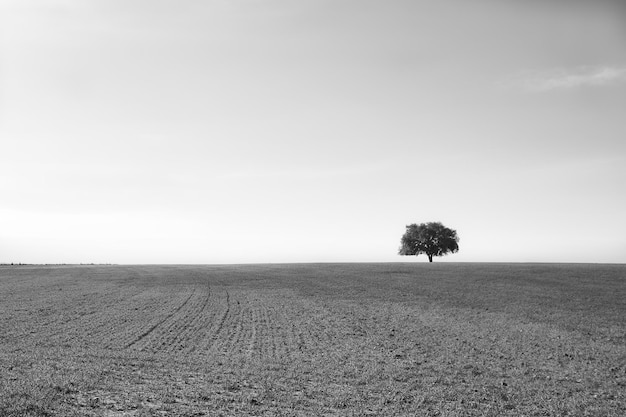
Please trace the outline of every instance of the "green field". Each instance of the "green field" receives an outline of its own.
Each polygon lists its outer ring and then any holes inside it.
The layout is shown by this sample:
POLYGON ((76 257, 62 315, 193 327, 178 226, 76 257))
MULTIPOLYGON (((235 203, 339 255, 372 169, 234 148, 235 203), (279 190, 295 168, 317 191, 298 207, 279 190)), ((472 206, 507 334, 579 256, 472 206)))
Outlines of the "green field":
POLYGON ((392 263, 388 264, 302 264, 218 266, 0 266, 0 416, 216 416, 222 415, 347 416, 384 415, 503 416, 626 416, 626 265, 392 263))

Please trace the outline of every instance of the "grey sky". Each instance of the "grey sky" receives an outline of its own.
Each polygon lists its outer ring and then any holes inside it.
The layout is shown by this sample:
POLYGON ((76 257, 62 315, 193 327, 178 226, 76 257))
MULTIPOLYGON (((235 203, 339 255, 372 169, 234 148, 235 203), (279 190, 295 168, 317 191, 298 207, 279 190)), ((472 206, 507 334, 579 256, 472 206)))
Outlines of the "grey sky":
POLYGON ((461 251, 449 261, 556 261, 625 262, 626 162, 626 7, 619 1, 192 1, 52 1, 0 1, 0 195, 0 261, 49 262, 203 262, 360 261, 393 260, 406 223, 438 220, 459 231, 461 251))

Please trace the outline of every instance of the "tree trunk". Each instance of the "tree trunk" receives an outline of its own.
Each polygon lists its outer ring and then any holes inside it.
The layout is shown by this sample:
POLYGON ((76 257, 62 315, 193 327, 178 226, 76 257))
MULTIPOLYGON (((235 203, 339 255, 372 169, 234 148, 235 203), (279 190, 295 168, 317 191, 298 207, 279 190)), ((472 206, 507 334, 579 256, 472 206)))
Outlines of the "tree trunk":
POLYGON ((432 262, 433 260, 432 261, 433 255, 431 254, 426 255, 428 256, 429 262, 432 262))

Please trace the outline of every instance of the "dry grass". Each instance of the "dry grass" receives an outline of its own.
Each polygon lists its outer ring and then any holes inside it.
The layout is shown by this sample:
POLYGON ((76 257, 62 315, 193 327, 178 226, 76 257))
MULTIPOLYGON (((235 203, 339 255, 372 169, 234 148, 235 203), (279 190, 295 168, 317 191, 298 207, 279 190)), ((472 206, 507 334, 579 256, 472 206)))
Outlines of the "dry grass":
POLYGON ((626 265, 433 264, 324 264, 316 265, 61 267, 0 267, 0 416, 77 416, 360 415, 557 416, 626 416, 626 265))

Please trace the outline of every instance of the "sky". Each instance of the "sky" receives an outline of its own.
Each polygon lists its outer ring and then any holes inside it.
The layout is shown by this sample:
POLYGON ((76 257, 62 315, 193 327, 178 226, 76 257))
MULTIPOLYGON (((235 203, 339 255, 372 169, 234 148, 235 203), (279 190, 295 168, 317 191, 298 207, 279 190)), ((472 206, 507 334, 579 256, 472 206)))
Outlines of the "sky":
POLYGON ((424 255, 414 258, 396 255, 407 224, 438 221, 458 232, 460 251, 434 262, 626 262, 626 3, 619 0, 297 0, 0 0, 0 262, 46 263, 197 264, 277 262, 428 262, 424 255))

